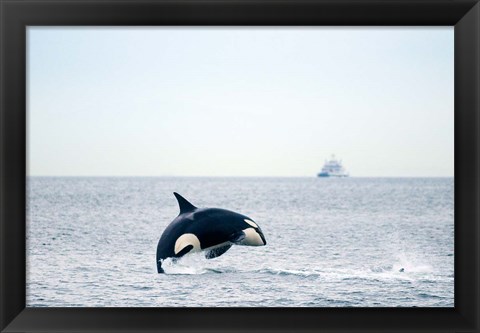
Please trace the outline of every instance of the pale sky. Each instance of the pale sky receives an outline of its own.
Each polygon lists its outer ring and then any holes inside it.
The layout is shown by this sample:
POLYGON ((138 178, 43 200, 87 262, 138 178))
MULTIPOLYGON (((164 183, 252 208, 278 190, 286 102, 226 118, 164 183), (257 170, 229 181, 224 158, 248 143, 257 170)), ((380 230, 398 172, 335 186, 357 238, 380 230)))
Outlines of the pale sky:
POLYGON ((314 27, 228 28, 174 27, 96 28, 30 27, 27 32, 28 62, 28 175, 36 176, 315 176, 327 158, 334 153, 352 176, 365 177, 454 176, 454 27, 347 27, 314 27))

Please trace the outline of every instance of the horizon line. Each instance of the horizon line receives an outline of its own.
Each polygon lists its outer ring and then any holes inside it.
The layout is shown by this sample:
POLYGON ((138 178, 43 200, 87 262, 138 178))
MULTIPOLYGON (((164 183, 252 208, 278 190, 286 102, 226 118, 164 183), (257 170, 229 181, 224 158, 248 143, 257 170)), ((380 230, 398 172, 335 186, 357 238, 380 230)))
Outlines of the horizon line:
POLYGON ((26 175, 26 177, 53 178, 58 178, 62 177, 67 178, 454 178, 454 175, 450 176, 445 175, 437 176, 421 176, 423 175, 415 176, 394 176, 390 175, 386 176, 362 176, 334 177, 303 176, 294 176, 296 175, 288 176, 283 175, 277 176, 251 175, 223 175, 219 176, 215 175, 26 175))

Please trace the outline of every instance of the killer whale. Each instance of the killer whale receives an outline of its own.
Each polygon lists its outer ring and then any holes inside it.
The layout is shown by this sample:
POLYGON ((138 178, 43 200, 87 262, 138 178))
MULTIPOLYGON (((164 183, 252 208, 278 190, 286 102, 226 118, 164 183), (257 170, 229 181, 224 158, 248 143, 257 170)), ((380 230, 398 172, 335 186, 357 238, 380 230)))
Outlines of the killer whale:
POLYGON ((157 247, 156 257, 158 273, 164 273, 162 266, 162 261, 167 258, 179 258, 190 252, 194 252, 205 251, 205 258, 210 259, 215 258, 223 254, 234 245, 261 246, 266 245, 266 240, 259 226, 249 217, 229 210, 217 208, 197 208, 179 194, 174 191, 174 195, 177 199, 180 211, 178 216, 169 224, 160 237, 157 247))

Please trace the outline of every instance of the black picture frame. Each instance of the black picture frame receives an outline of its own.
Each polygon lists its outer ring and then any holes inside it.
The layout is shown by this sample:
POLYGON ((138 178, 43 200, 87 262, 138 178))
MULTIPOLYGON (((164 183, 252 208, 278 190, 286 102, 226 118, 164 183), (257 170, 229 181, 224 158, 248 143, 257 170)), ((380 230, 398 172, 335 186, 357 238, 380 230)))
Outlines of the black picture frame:
POLYGON ((370 332, 374 331, 393 332, 479 332, 479 261, 479 148, 480 6, 477 1, 465 0, 336 0, 159 0, 155 1, 133 0, 0 0, 1 42, 0 181, 1 272, 0 281, 0 332, 99 331, 175 331, 270 332, 275 331, 370 332), (88 25, 92 26, 211 25, 264 25, 309 26, 316 25, 379 26, 454 26, 455 46, 455 296, 455 308, 186 308, 26 308, 25 235, 26 115, 26 27, 32 25, 55 26, 88 25))

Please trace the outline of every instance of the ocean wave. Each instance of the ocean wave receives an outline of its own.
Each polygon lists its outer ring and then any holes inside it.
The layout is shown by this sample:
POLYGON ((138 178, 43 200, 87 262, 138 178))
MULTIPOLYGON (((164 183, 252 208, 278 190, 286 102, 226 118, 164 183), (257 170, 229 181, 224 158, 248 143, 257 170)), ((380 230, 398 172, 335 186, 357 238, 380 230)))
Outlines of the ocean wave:
POLYGON ((389 263, 355 268, 329 267, 323 267, 319 268, 311 267, 302 268, 292 262, 285 265, 290 267, 269 266, 255 267, 235 266, 229 263, 207 260, 202 253, 196 253, 185 256, 178 260, 167 259, 163 261, 162 267, 167 275, 193 275, 216 274, 233 274, 262 275, 305 278, 328 283, 331 282, 342 282, 376 284, 386 281, 403 281, 406 283, 413 281, 432 283, 436 282, 438 278, 431 266, 414 261, 409 261, 402 257, 393 260, 389 263))
POLYGON ((258 270, 252 271, 255 273, 259 273, 276 275, 283 276, 300 276, 304 277, 315 276, 319 276, 321 273, 317 271, 301 270, 287 269, 267 268, 263 268, 258 270))

